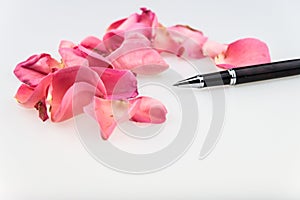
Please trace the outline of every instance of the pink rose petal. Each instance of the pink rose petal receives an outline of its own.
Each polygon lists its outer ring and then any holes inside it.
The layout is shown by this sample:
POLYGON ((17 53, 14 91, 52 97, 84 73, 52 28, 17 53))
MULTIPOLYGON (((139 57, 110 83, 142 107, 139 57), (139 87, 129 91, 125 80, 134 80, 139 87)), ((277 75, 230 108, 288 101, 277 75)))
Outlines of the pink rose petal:
POLYGON ((94 98, 94 102, 88 105, 84 108, 84 112, 96 120, 100 128, 102 137, 104 140, 108 139, 114 130, 118 123, 122 123, 125 119, 129 119, 136 122, 147 123, 159 124, 165 122, 166 118, 167 111, 161 102, 150 97, 143 96, 134 99, 121 101, 119 100, 109 100, 96 97, 94 98))
POLYGON ((60 67, 60 64, 48 54, 43 53, 43 54, 38 55, 34 55, 30 57, 25 61, 18 64, 15 69, 14 73, 19 80, 28 85, 32 87, 33 87, 37 86, 42 79, 50 73, 60 67))
POLYGON ((224 53, 224 51, 225 53, 228 47, 228 45, 219 43, 208 39, 204 44, 203 47, 202 46, 204 56, 208 56, 212 58, 214 58, 220 54, 224 53))
POLYGON ((220 54, 214 59, 217 66, 227 69, 230 68, 246 66, 266 63, 271 62, 271 60, 268 47, 265 43, 257 39, 251 38, 246 38, 244 39, 238 40, 228 45, 228 47, 225 53, 221 54, 220 54))
POLYGON ((111 99, 126 99, 135 97, 138 95, 137 86, 137 80, 133 73, 127 70, 119 70, 106 68, 96 67, 92 67, 92 68, 100 77, 105 87, 106 91, 106 98, 111 99))
POLYGON ((63 121, 83 112, 82 107, 90 103, 95 95, 103 97, 106 96, 106 91, 103 83, 96 72, 89 68, 85 67, 71 67, 60 70, 53 75, 52 88, 51 118, 52 121, 57 122, 63 121))
POLYGON ((204 58, 202 47, 207 40, 207 37, 203 35, 203 33, 188 26, 182 25, 177 25, 170 27, 157 29, 153 44, 154 44, 154 47, 160 51, 164 51, 173 53, 179 56, 186 56, 192 58, 204 58))
POLYGON ((84 67, 71 67, 60 70, 53 75, 52 88, 52 96, 51 119, 55 122, 63 121, 83 112, 83 107, 91 103, 94 96, 111 99, 125 99, 135 97, 137 94, 137 81, 134 75, 130 71, 109 69, 108 68, 94 67, 90 68, 84 67))
POLYGON ((103 39, 104 43, 108 50, 112 52, 113 51, 120 47, 122 43, 124 40, 124 34, 127 32, 136 33, 140 33, 147 37, 150 40, 153 36, 155 29, 158 25, 158 21, 156 15, 152 11, 145 8, 141 8, 142 13, 140 14, 135 13, 126 18, 119 20, 113 23, 107 28, 107 32, 104 36, 103 39))
POLYGON ((146 28, 144 29, 150 28, 154 28, 158 26, 158 21, 156 15, 150 10, 145 8, 141 8, 142 13, 140 14, 135 13, 131 15, 127 18, 122 19, 117 21, 113 23, 107 28, 107 32, 113 31, 115 30, 124 31, 128 31, 137 29, 141 29, 146 28))
POLYGON ((102 43, 102 42, 99 38, 92 36, 90 36, 86 38, 82 41, 81 41, 80 45, 88 49, 93 50, 98 48, 102 43))
POLYGON ((167 29, 167 28, 161 25, 156 29, 154 38, 152 44, 153 42, 153 47, 159 52, 166 52, 174 54, 178 56, 182 56, 183 52, 184 54, 184 49, 181 45, 176 42, 167 29))
POLYGON ((158 124, 162 123, 166 121, 166 118, 167 110, 163 104, 159 101, 150 97, 149 97, 142 96, 135 99, 133 99, 129 100, 130 106, 130 112, 131 120, 137 122, 150 123, 154 124, 158 124))
POLYGON ((40 101, 44 101, 47 95, 47 91, 52 79, 52 74, 49 74, 42 79, 36 87, 30 87, 29 85, 23 84, 20 86, 15 96, 15 97, 19 103, 26 107, 31 108, 32 108, 40 101))
POLYGON ((137 33, 127 35, 125 40, 122 44, 121 47, 116 50, 110 55, 106 58, 112 62, 113 67, 117 69, 125 69, 130 70, 138 74, 150 75, 160 73, 164 71, 170 66, 166 63, 163 59, 159 53, 156 50, 152 49, 150 41, 146 37, 141 34, 137 33))
POLYGON ((59 52, 62 58, 63 63, 65 67, 82 66, 89 66, 88 60, 86 58, 86 54, 85 54, 81 51, 78 48, 75 44, 69 41, 61 41, 60 45, 59 46, 59 52))
POLYGON ((90 104, 94 106, 93 107, 89 109, 85 109, 85 112, 90 115, 96 118, 96 122, 97 121, 100 128, 101 135, 103 139, 107 140, 110 136, 117 125, 117 123, 114 118, 113 110, 112 106, 112 102, 111 100, 107 100, 100 98, 95 97, 94 100, 94 104, 90 104))
POLYGON ((106 67, 104 68, 110 67, 111 69, 111 65, 109 61, 103 56, 98 52, 101 52, 94 49, 93 50, 83 47, 85 46, 78 45, 78 50, 85 54, 85 58, 88 62, 88 66, 91 67, 106 67))
POLYGON ((62 57, 62 60, 66 68, 67 67, 81 66, 106 67, 110 67, 110 64, 106 58, 100 54, 102 53, 104 54, 108 53, 103 45, 100 40, 94 37, 88 37, 79 45, 75 45, 75 44, 69 41, 62 41, 59 48, 59 52, 62 57))

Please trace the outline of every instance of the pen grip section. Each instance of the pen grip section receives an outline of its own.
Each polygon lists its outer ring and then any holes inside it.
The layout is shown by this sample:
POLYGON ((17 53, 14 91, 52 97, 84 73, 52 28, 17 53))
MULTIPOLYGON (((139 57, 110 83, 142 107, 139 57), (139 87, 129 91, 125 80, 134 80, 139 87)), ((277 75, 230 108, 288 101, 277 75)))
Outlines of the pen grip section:
POLYGON ((296 59, 298 60, 292 60, 279 62, 269 63, 261 65, 256 65, 248 67, 243 67, 233 69, 236 71, 237 80, 236 84, 248 83, 250 82, 261 81, 271 79, 280 78, 289 76, 298 75, 300 74, 300 59, 296 59))
POLYGON ((220 71, 222 72, 218 72, 207 74, 202 75, 204 80, 204 86, 207 87, 215 86, 228 85, 230 84, 230 79, 231 77, 228 71, 220 71))

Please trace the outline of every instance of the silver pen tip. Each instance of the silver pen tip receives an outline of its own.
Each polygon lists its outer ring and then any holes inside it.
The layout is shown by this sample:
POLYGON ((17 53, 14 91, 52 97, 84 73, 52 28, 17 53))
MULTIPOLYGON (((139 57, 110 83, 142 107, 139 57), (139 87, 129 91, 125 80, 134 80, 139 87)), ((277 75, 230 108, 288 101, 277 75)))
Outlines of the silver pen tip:
POLYGON ((191 87, 188 81, 181 81, 177 82, 174 84, 173 85, 173 86, 180 87, 191 87))

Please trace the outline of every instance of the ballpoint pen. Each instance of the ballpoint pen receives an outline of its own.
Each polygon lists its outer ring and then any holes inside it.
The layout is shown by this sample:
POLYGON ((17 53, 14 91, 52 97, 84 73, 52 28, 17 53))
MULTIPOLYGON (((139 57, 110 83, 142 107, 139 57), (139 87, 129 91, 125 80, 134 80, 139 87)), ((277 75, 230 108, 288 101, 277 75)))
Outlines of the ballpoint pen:
POLYGON ((234 85, 253 82, 266 80, 279 78, 291 76, 300 74, 300 59, 296 59, 292 60, 289 60, 256 65, 234 68, 218 72, 210 73, 209 74, 197 75, 187 79, 182 80, 174 84, 174 86, 185 87, 198 88, 202 88, 215 86, 228 85, 234 85))

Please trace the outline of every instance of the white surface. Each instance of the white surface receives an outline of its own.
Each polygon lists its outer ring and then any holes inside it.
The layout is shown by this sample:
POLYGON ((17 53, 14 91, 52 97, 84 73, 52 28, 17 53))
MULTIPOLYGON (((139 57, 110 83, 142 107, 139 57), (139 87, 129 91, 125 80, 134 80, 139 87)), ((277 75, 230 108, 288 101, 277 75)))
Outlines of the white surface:
POLYGON ((0 146, 0 199, 12 200, 39 199, 152 199, 161 197, 165 199, 245 199, 300 199, 300 125, 299 121, 300 109, 299 76, 276 81, 248 85, 225 89, 226 95, 226 118, 222 137, 213 153, 203 161, 197 160, 209 123, 210 107, 210 96, 208 91, 198 92, 200 115, 203 125, 196 140, 186 154, 172 166, 160 172, 144 175, 132 175, 119 173, 102 166, 89 155, 80 143, 72 120, 60 124, 42 123, 38 118, 35 111, 24 109, 15 102, 13 98, 19 83, 12 72, 16 63, 25 59, 32 54, 40 52, 48 52, 58 58, 57 47, 60 39, 67 39, 77 42, 89 35, 102 35, 106 27, 115 20, 137 11, 140 6, 146 6, 156 12, 160 21, 167 26, 179 23, 188 24, 203 31, 210 38, 220 42, 230 42, 236 39, 250 36, 259 38, 268 43, 273 61, 299 57, 300 47, 299 9, 300 5, 298 1, 232 1, 161 1, 155 2, 147 1, 92 1, 88 3, 81 1, 12 1, 0 2, 1 42, 1 74, 0 119, 1 123, 0 146))

